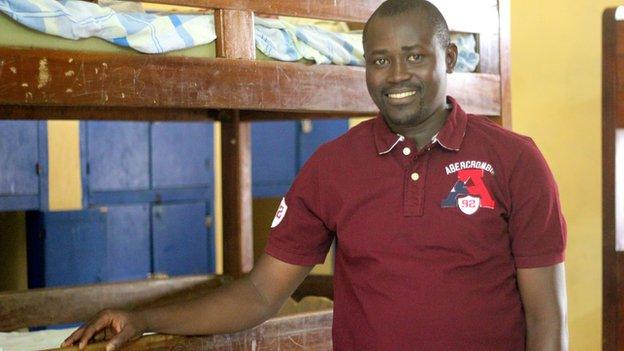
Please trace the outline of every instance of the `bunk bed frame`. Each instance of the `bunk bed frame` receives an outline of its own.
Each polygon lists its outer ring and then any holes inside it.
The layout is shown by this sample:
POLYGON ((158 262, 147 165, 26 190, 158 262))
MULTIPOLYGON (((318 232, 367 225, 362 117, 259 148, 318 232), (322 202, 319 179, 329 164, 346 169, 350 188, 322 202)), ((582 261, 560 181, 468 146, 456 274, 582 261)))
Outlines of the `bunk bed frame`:
MULTIPOLYGON (((153 3, 214 9, 217 38, 217 58, 199 58, 96 53, 17 47, 0 47, 0 119, 41 119, 210 121, 221 121, 224 254, 224 275, 236 277, 249 271, 253 266, 252 222, 250 122, 260 120, 375 116, 377 110, 366 90, 364 68, 323 65, 312 66, 299 63, 256 61, 253 31, 253 14, 284 15, 363 23, 383 0, 149 0, 153 3), (44 77, 40 71, 41 64, 47 67, 44 77)), ((449 76, 449 94, 455 97, 467 112, 490 116, 505 127, 511 127, 509 44, 509 0, 431 0, 441 9, 452 31, 478 34, 479 66, 478 73, 455 73, 449 76)), ((164 281, 153 281, 61 289, 45 289, 0 294, 0 330, 9 330, 21 327, 83 320, 104 306, 131 306, 167 296, 173 292, 200 284, 211 287, 222 278, 205 277, 201 278, 174 278, 164 281), (53 303, 46 296, 73 300, 75 306, 62 313, 51 311, 53 303), (122 300, 117 300, 124 288, 137 292, 122 300), (115 298, 101 300, 100 289, 115 298)), ((301 336, 331 328, 331 311, 272 320, 259 327, 266 334, 282 325, 298 325, 301 336), (309 325, 296 324, 305 319, 309 325)), ((159 349, 191 341, 194 349, 212 349, 214 339, 196 339, 152 336, 154 343, 141 343, 140 349, 159 349)), ((299 294, 331 295, 331 279, 311 276, 300 288, 299 294)), ((331 349, 330 331, 319 334, 322 341, 312 349, 331 349)), ((268 342, 279 343, 277 333, 268 342)), ((242 341, 250 335, 238 333, 242 341)))
POLYGON ((616 129, 624 129, 624 86, 622 82, 624 78, 624 21, 616 19, 617 8, 611 8, 604 11, 603 16, 603 35, 602 87, 603 91, 602 112, 602 157, 603 241, 603 350, 607 351, 624 350, 624 252, 617 250, 616 242, 622 238, 624 228, 617 228, 618 219, 624 214, 616 212, 616 183, 618 187, 624 186, 622 179, 616 180, 616 164, 623 161, 616 159, 616 129))

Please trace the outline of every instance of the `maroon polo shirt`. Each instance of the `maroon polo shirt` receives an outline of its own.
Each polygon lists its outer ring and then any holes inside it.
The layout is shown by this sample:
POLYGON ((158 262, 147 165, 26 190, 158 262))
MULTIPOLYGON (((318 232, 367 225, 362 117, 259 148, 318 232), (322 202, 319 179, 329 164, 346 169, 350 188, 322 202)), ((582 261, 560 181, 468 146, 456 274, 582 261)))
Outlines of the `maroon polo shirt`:
POLYGON ((531 139, 504 129, 482 117, 467 115, 451 97, 452 110, 441 130, 428 146, 419 151, 414 142, 392 132, 381 117, 361 123, 339 138, 320 147, 303 168, 282 202, 273 223, 266 251, 270 255, 285 262, 298 265, 314 265, 323 262, 332 242, 336 239, 333 340, 335 350, 506 350, 524 350, 526 328, 522 305, 516 282, 516 269, 547 266, 563 262, 566 239, 566 226, 561 213, 556 185, 544 159, 531 139))

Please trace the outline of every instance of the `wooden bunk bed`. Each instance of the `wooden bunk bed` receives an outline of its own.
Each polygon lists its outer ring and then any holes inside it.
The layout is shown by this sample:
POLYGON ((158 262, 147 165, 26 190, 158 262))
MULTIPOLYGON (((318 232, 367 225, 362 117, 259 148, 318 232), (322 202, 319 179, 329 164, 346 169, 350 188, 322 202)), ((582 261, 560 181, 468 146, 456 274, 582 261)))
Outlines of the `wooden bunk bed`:
MULTIPOLYGON (((261 120, 374 116, 377 111, 367 92, 363 68, 255 60, 253 13, 327 19, 363 24, 382 0, 149 0, 153 3, 214 9, 217 37, 216 58, 200 58, 80 52, 75 51, 18 47, 0 47, 0 119, 160 120, 177 121, 183 120, 202 121, 213 119, 221 122, 224 254, 224 275, 230 277, 239 276, 253 268, 251 197, 250 122, 261 120), (41 86, 39 68, 42 60, 46 61, 48 80, 41 86), (25 91, 22 83, 39 88, 25 91), (80 73, 73 76, 65 75, 69 70, 80 73), (19 71, 19 78, 12 75, 13 70, 19 71)), ((476 34, 480 63, 476 73, 456 73, 449 76, 449 94, 456 97, 467 112, 490 116, 505 127, 511 127, 509 71, 509 0, 435 0, 436 4, 447 18, 451 31, 476 34)), ((164 298, 180 289, 201 286, 200 290, 214 287, 223 281, 222 277, 196 277, 83 287, 0 293, 0 330, 83 320, 104 306, 131 306, 164 298), (60 312, 52 301, 72 299, 74 307, 60 312), (135 292, 122 300, 123 291, 135 292)), ((288 349, 305 341, 311 349, 331 349, 331 311, 275 319, 229 340, 256 340, 259 335, 269 335, 265 345, 277 345, 280 328, 295 328, 281 347, 288 349)), ((200 349, 248 349, 247 345, 218 348, 214 338, 179 338, 152 336, 138 344, 140 349, 168 349, 178 344, 200 349)), ((299 295, 331 295, 331 279, 311 276, 298 291, 299 295)))
POLYGON ((607 351, 618 350, 624 350, 624 209, 624 173, 621 173, 624 168, 624 87, 622 83, 624 76, 624 7, 607 9, 603 14, 603 65, 602 72, 603 76, 602 137, 602 158, 603 238, 603 350, 607 351))

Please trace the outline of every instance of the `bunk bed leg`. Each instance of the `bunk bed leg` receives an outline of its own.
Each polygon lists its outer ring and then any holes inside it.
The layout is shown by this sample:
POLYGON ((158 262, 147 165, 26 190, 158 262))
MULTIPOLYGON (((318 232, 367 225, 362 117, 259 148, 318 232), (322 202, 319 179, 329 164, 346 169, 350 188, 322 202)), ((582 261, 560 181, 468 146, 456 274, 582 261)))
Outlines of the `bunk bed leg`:
MULTIPOLYGON (((223 227, 223 266, 225 275, 239 276, 251 270, 253 262, 252 198, 251 193, 251 127, 250 122, 241 122, 239 110, 222 111, 220 119, 222 123, 222 141, 223 227)), ((253 12, 249 11, 220 9, 215 11, 215 26, 217 37, 217 56, 222 58, 255 60, 255 52, 253 12)))
POLYGON ((250 271, 253 266, 253 238, 252 215, 251 176, 251 124, 247 122, 240 122, 239 111, 235 110, 221 112, 221 117, 222 182, 223 220, 223 262, 224 274, 236 277, 250 271))

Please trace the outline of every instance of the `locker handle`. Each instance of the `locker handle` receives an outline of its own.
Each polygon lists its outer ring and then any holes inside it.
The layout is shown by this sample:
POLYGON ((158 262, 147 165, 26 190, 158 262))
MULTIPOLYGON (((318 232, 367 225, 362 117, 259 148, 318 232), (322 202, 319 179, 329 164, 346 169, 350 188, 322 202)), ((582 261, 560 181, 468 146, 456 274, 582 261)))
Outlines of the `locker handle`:
POLYGON ((311 119, 302 119, 300 123, 301 125, 301 129, 302 133, 307 134, 308 134, 312 133, 313 129, 313 124, 311 119))

